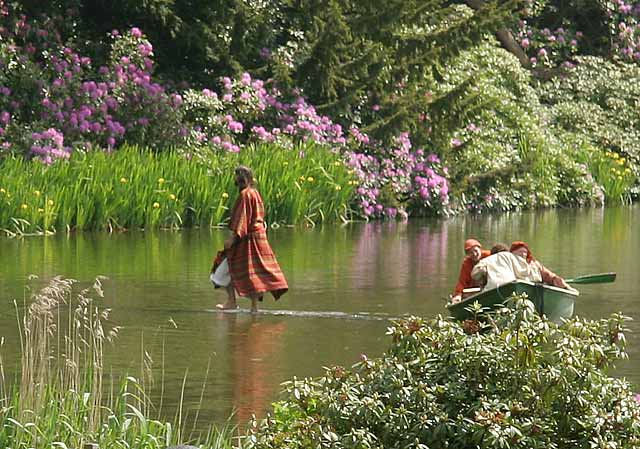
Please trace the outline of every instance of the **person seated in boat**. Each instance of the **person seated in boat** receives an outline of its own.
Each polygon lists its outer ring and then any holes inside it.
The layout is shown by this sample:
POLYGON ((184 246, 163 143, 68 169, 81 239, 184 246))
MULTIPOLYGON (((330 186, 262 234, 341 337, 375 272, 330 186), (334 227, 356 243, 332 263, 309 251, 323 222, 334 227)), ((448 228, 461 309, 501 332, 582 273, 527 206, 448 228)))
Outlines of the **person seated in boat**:
POLYGON ((514 241, 510 248, 510 252, 522 260, 525 260, 528 266, 530 272, 528 276, 530 281, 535 282, 540 282, 568 290, 577 291, 564 280, 564 279, 547 268, 533 257, 532 253, 527 243, 520 241, 514 241))
POLYGON ((506 245, 502 243, 497 243, 491 248, 490 252, 492 256, 500 252, 508 252, 510 248, 506 245))
POLYGON ((461 301, 463 297, 463 290, 469 288, 479 286, 475 280, 471 277, 471 273, 475 265, 482 259, 490 255, 490 251, 483 250, 480 242, 476 239, 470 238, 465 241, 464 246, 465 253, 466 255, 460 269, 459 278, 450 301, 453 303, 457 303, 461 301))
POLYGON ((479 261, 474 267, 471 273, 471 278, 486 289, 492 289, 519 279, 527 279, 531 277, 531 270, 526 260, 522 259, 511 253, 506 245, 498 243, 491 248, 491 255, 479 261))

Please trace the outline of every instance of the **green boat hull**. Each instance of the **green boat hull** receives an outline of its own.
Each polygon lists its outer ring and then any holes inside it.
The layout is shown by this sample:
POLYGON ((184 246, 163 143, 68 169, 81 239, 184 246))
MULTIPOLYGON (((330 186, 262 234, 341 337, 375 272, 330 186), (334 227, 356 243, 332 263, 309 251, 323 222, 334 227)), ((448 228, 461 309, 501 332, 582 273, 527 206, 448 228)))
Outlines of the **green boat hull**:
POLYGON ((525 293, 535 306, 536 311, 540 314, 555 322, 559 322, 562 318, 570 319, 574 312, 575 299, 580 293, 548 285, 523 281, 514 281, 491 290, 483 291, 471 296, 456 304, 448 304, 447 307, 450 313, 455 319, 462 320, 473 318, 473 314, 466 309, 477 301, 485 308, 492 309, 499 307, 510 297, 514 294, 525 293))

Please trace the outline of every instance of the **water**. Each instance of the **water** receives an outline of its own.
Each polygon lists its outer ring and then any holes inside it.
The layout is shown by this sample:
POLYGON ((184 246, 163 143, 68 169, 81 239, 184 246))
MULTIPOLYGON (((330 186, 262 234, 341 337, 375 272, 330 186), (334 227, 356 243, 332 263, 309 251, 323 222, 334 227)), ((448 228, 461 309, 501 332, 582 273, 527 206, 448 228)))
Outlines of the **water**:
MULTIPOLYGON (((60 235, 46 238, 0 239, 0 336, 6 337, 3 352, 5 366, 16 367, 19 344, 13 299, 21 303, 29 274, 39 275, 36 286, 58 273, 89 285, 96 275, 106 275, 104 306, 112 309, 112 322, 124 326, 115 345, 106 348, 109 376, 140 373, 143 345, 154 360, 154 397, 164 390, 161 415, 171 419, 182 394, 186 410, 192 417, 200 403, 200 425, 224 423, 233 411, 235 423, 245 423, 253 413, 262 418, 277 397, 283 381, 322 374, 325 366, 354 364, 362 353, 375 358, 389 345, 385 332, 391 318, 411 314, 432 317, 444 312, 444 299, 454 286, 463 254, 463 240, 472 235, 489 246, 496 242, 528 241, 535 256, 553 270, 565 277, 616 270, 619 279, 613 284, 582 286, 575 313, 595 319, 620 310, 637 319, 640 302, 636 260, 640 247, 640 207, 601 209, 566 210, 473 217, 457 217, 447 220, 417 220, 406 223, 367 223, 311 229, 283 228, 270 232, 270 240, 290 284, 290 291, 277 303, 270 296, 260 305, 264 312, 254 316, 245 312, 221 313, 214 310, 215 303, 224 301, 225 293, 213 290, 207 279, 211 260, 227 234, 222 230, 173 232, 60 235)), ((619 365, 615 373, 640 385, 640 323, 632 321, 628 337, 630 360, 619 365)), ((247 309, 250 302, 241 299, 240 306, 247 309)))

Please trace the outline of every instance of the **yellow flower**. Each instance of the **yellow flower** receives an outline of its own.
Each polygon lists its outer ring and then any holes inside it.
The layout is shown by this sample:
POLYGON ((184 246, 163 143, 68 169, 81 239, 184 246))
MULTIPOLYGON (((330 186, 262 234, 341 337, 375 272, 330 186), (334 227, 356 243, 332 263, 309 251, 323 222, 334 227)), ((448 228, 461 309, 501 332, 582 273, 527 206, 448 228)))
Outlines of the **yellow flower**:
POLYGON ((305 176, 300 176, 300 178, 299 179, 304 182, 305 180, 305 176))
POLYGON ((54 204, 53 200, 49 199, 47 202, 48 207, 49 206, 53 206, 54 204))
POLYGON ((158 179, 158 183, 161 184, 163 184, 165 181, 165 179, 161 177, 161 178, 158 179))
POLYGON ((340 161, 335 161, 334 164, 334 166, 338 166, 342 165, 340 161))
POLYGON ((45 212, 44 211, 44 209, 40 208, 38 208, 38 212, 41 213, 45 212))
POLYGON ((124 177, 123 176, 120 180, 120 182, 124 184, 128 182, 126 178, 124 177))
POLYGON ((38 190, 35 190, 34 193, 34 195, 39 197, 41 194, 42 193, 38 190))
POLYGON ((285 166, 286 166, 290 163, 288 161, 284 161, 283 164, 285 166))
POLYGON ((230 195, 226 192, 223 192, 222 194, 222 198, 227 199, 229 196, 230 195))
POLYGON ((623 171, 626 173, 630 173, 632 171, 628 168, 627 168, 623 171))
POLYGON ((6 192, 7 191, 3 188, 0 188, 0 193, 5 194, 6 192))
POLYGON ((158 202, 154 202, 153 204, 153 208, 155 208, 156 209, 160 207, 160 204, 158 202))
POLYGON ((175 194, 170 194, 169 197, 170 199, 175 201, 176 199, 176 198, 175 194))
POLYGON ((28 205, 27 204, 23 204, 22 203, 21 208, 24 210, 28 209, 28 205))
POLYGON ((314 182, 314 178, 310 176, 307 178, 308 183, 309 182, 314 182))
POLYGON ((342 190, 341 189, 341 186, 337 185, 336 187, 335 185, 335 190, 338 191, 342 190))

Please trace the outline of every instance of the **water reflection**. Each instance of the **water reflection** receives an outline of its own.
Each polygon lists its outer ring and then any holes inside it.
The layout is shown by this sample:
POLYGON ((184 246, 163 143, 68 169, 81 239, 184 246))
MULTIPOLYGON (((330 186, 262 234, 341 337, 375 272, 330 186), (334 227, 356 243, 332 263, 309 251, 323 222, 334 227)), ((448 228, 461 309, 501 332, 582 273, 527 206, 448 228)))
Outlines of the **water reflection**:
POLYGON ((403 291, 411 290, 415 286, 425 288, 442 280, 443 274, 447 269, 448 235, 448 227, 441 222, 434 223, 424 222, 418 226, 401 222, 375 223, 361 224, 355 234, 356 244, 356 252, 351 261, 351 274, 346 276, 352 278, 353 288, 358 290, 403 291))
POLYGON ((283 321, 277 322, 262 321, 256 316, 233 315, 221 317, 229 321, 231 362, 233 369, 231 374, 233 383, 233 400, 236 417, 239 423, 245 423, 256 413, 260 413, 268 408, 276 395, 276 386, 270 381, 274 376, 275 362, 283 356, 283 334, 287 328, 287 323, 283 321))

